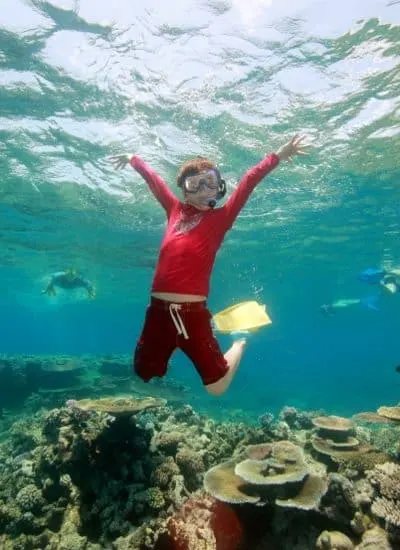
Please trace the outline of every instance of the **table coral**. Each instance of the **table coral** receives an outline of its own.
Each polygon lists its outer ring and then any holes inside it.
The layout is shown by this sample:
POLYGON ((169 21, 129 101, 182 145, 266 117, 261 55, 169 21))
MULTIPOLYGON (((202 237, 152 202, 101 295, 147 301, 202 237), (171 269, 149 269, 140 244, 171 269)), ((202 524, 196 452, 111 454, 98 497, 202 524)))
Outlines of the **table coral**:
POLYGON ((325 477, 310 472, 305 462, 302 449, 289 441, 279 441, 271 444, 249 446, 245 452, 230 460, 210 469, 206 474, 204 480, 204 487, 207 492, 222 502, 232 503, 259 503, 274 502, 277 506, 304 510, 317 509, 321 499, 328 487, 325 477))

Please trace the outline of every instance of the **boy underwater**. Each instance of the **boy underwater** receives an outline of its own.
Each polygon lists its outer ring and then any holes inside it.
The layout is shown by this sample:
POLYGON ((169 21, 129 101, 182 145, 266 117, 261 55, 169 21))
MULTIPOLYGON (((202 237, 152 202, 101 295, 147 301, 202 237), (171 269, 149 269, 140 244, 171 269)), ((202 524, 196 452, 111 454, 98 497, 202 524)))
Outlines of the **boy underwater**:
POLYGON ((162 178, 137 155, 115 155, 110 159, 115 169, 122 169, 129 163, 143 178, 156 198, 165 210, 168 221, 161 247, 151 290, 151 300, 146 313, 144 325, 135 350, 134 359, 134 372, 146 382, 156 376, 161 377, 166 374, 169 360, 175 349, 180 348, 194 364, 208 393, 218 397, 227 390, 238 368, 246 343, 245 339, 236 340, 224 355, 213 333, 210 314, 206 302, 209 291, 209 283, 215 258, 225 236, 258 183, 282 161, 291 161, 293 156, 309 154, 304 151, 303 137, 296 135, 276 152, 270 154, 246 172, 225 204, 216 209, 217 202, 226 195, 226 185, 215 163, 201 156, 188 161, 180 168, 176 182, 183 194, 183 203, 175 196, 162 178))

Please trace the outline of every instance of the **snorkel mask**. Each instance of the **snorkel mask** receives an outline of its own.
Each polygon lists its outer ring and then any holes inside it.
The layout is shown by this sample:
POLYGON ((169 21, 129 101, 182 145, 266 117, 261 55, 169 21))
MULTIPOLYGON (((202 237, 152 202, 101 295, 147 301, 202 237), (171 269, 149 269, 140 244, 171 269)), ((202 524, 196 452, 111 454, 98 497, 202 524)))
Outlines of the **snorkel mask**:
POLYGON ((204 187, 208 189, 217 192, 214 199, 205 198, 204 203, 211 208, 215 207, 218 200, 220 200, 226 193, 226 183, 221 177, 219 171, 215 169, 211 169, 187 176, 184 180, 183 185, 184 191, 188 194, 195 194, 204 187))

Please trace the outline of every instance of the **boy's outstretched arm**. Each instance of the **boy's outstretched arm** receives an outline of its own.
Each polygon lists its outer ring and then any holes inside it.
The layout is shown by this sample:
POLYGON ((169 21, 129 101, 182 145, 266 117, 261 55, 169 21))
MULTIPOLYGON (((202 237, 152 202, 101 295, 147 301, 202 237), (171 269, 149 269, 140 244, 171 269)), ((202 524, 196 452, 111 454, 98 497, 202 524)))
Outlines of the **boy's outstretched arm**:
POLYGON ((164 208, 169 216, 173 206, 178 200, 172 192, 164 180, 142 159, 136 155, 121 154, 110 157, 111 162, 115 169, 122 169, 129 163, 143 178, 156 198, 164 208))
POLYGON ((260 162, 248 170, 241 179, 238 185, 223 208, 226 213, 227 228, 230 228, 241 210, 246 203, 252 192, 259 182, 278 165, 280 161, 292 161, 292 157, 298 155, 305 155, 309 154, 304 149, 303 141, 304 137, 296 135, 287 143, 279 148, 276 153, 272 153, 267 156, 260 162))

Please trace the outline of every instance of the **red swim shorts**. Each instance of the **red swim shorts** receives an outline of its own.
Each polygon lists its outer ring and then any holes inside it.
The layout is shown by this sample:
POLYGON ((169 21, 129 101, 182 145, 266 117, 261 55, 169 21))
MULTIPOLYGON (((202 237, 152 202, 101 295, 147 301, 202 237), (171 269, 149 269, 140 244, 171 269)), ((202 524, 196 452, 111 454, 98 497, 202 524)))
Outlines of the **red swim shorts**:
POLYGON ((162 377, 166 374, 169 359, 176 348, 180 348, 193 362, 202 380, 204 385, 215 383, 223 377, 229 369, 227 363, 212 330, 211 321, 212 316, 208 310, 205 302, 194 302, 178 304, 158 299, 152 298, 147 310, 143 329, 135 350, 134 363, 134 371, 146 382, 155 376, 162 377))

